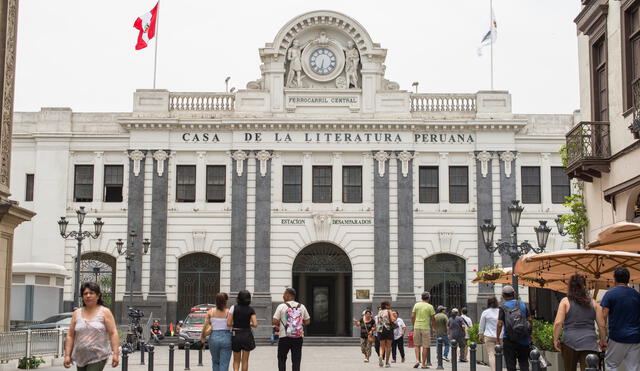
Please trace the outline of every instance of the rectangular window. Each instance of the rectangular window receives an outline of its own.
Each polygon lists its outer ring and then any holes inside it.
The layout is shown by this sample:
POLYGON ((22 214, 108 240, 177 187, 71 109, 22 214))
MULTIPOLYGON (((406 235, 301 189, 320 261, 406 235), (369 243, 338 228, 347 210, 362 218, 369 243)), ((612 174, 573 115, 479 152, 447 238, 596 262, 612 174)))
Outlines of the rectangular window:
POLYGON ((312 197, 312 202, 317 203, 328 203, 332 202, 332 166, 314 166, 313 169, 312 180, 313 184, 312 197))
POLYGON ((75 165, 74 178, 74 202, 93 202, 93 181, 94 177, 93 170, 93 165, 75 165))
POLYGON ((419 203, 439 203, 439 170, 437 166, 420 166, 419 169, 419 203))
POLYGON ((26 182, 25 197, 25 201, 33 201, 34 197, 34 174, 26 174, 26 182))
POLYGON ((540 167, 521 167, 521 184, 522 202, 530 204, 537 204, 541 203, 541 188, 540 171, 540 167))
POLYGON ((449 199, 450 203, 469 203, 469 198, 468 171, 468 166, 450 166, 449 169, 449 199))
POLYGON ((593 117, 594 121, 609 121, 608 98, 607 62, 607 49, 606 47, 605 34, 592 44, 592 56, 593 89, 592 93, 594 105, 593 117))
POLYGON ((176 202, 195 202, 196 194, 196 165, 178 165, 176 173, 177 177, 176 188, 176 202))
POLYGON ((624 86, 624 96, 625 110, 633 107, 636 102, 633 102, 633 85, 640 81, 640 1, 628 1, 622 5, 623 17, 622 17, 623 47, 623 64, 624 86))
POLYGON ((302 166, 283 166, 283 193, 282 198, 285 203, 302 203, 302 166))
POLYGON ((343 203, 362 203, 362 166, 343 166, 343 203))
POLYGON ((207 202, 225 202, 226 190, 226 165, 211 165, 206 168, 207 181, 206 186, 206 194, 207 202))
POLYGON ((104 165, 104 202, 123 202, 123 165, 104 165))
POLYGON ((559 204, 566 202, 565 197, 570 195, 570 181, 569 177, 565 173, 563 167, 552 167, 551 170, 552 199, 552 203, 559 204))

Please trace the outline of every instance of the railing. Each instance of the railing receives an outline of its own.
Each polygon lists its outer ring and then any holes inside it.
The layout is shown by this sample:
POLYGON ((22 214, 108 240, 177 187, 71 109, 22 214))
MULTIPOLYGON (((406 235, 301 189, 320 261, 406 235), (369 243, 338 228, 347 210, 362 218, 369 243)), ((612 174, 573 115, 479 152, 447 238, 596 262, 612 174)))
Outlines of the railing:
POLYGON ((640 139, 640 80, 636 80, 632 85, 633 118, 629 128, 633 134, 636 139, 640 139))
POLYGON ((609 158, 611 153, 610 142, 610 135, 609 122, 581 122, 572 129, 566 136, 567 162, 567 168, 571 168, 575 164, 581 161, 590 160, 605 160, 609 158))
POLYGON ((169 98, 169 111, 233 111, 235 106, 235 95, 227 93, 175 93, 171 92, 169 98))
POLYGON ((411 112, 460 112, 471 113, 476 112, 477 99, 475 94, 411 94, 411 112))
POLYGON ((63 355, 64 351, 64 346, 65 332, 61 329, 56 329, 52 330, 36 330, 16 331, 0 333, 0 362, 5 362, 10 360, 19 359, 32 356, 54 356, 59 357, 63 355))

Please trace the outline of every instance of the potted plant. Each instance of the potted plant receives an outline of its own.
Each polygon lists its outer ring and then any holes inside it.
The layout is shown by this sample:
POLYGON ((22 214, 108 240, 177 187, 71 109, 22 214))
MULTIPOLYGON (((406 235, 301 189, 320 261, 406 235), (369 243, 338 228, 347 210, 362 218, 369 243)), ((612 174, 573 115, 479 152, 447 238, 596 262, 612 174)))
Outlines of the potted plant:
POLYGON ((477 278, 483 281, 492 281, 496 280, 501 277, 504 272, 502 268, 497 264, 493 265, 484 267, 476 273, 477 278))
POLYGON ((485 363, 485 355, 486 351, 484 351, 484 344, 480 344, 479 331, 479 323, 474 323, 472 327, 468 331, 469 338, 466 345, 470 345, 472 342, 476 344, 476 361, 478 362, 485 363))
POLYGON ((548 364, 547 371, 564 371, 563 362, 561 355, 554 347, 553 334, 553 324, 551 323, 540 320, 533 320, 532 331, 533 332, 534 344, 541 352, 545 359, 547 360, 548 364))
POLYGON ((43 359, 39 357, 32 356, 30 357, 24 357, 18 360, 18 369, 31 369, 38 368, 40 364, 46 363, 43 359))

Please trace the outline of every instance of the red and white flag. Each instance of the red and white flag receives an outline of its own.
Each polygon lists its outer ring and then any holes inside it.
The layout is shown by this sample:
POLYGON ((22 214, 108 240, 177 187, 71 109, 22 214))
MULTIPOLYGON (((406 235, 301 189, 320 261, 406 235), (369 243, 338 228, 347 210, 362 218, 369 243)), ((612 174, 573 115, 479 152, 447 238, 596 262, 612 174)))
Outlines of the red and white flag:
POLYGON ((147 47, 149 41, 155 36, 157 19, 158 3, 151 11, 146 13, 135 20, 133 27, 139 30, 139 33, 137 43, 135 47, 136 51, 147 47))

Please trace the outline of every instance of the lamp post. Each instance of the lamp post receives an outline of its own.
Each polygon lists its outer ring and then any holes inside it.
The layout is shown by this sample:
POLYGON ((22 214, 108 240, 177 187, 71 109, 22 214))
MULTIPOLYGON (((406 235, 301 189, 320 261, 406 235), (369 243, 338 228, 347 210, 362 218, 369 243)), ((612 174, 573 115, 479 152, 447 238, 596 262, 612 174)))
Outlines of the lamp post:
POLYGON ((104 223, 101 219, 101 217, 97 217, 93 224, 95 229, 94 233, 87 231, 83 231, 82 228, 87 213, 83 205, 76 211, 78 223, 78 230, 67 233, 67 229, 69 221, 63 215, 58 222, 60 234, 64 239, 71 238, 75 239, 77 242, 77 248, 74 287, 74 301, 77 305, 81 305, 81 293, 79 292, 80 286, 80 268, 82 243, 84 239, 91 238, 95 239, 100 236, 104 223))
MULTIPOLYGON (((539 221, 539 225, 534 228, 537 240, 537 247, 533 246, 526 240, 518 244, 517 235, 517 230, 524 207, 520 206, 519 201, 514 200, 508 208, 509 219, 513 228, 510 241, 504 241, 500 240, 494 245, 493 237, 496 226, 492 224, 491 219, 484 219, 484 224, 479 227, 481 231, 484 244, 487 250, 491 253, 498 251, 502 254, 506 254, 512 259, 512 284, 515 291, 516 297, 518 297, 518 279, 515 273, 515 265, 518 258, 532 251, 539 254, 545 250, 551 228, 547 226, 547 221, 539 221)), ((562 235, 562 224, 556 218, 557 227, 562 235)))
POLYGON ((417 95, 418 91, 419 82, 415 81, 417 82, 413 82, 412 84, 412 88, 413 87, 415 88, 415 92, 417 95))
MULTIPOLYGON (((127 248, 124 248, 124 242, 122 239, 118 239, 116 243, 117 251, 120 256, 125 255, 127 274, 129 278, 129 288, 130 292, 129 299, 129 308, 133 307, 132 306, 133 290, 133 271, 131 266, 133 260, 135 256, 134 247, 135 237, 137 237, 136 232, 132 230, 129 234, 129 238, 127 242, 127 248)), ((150 247, 150 243, 149 239, 144 239, 142 243, 143 247, 142 254, 147 254, 150 247)))

